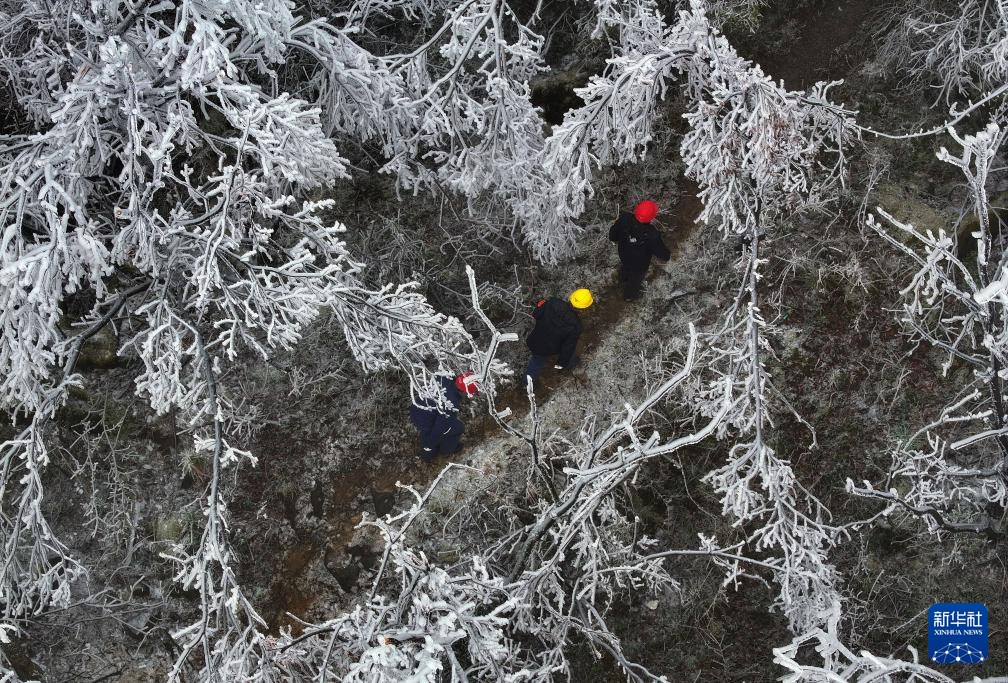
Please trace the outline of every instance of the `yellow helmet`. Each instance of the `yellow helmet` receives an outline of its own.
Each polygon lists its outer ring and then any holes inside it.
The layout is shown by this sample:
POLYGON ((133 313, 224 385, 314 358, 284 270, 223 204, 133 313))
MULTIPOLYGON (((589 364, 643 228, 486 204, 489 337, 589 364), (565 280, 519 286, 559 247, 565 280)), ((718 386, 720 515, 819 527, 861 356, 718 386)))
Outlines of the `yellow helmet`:
POLYGON ((571 294, 569 299, 572 306, 577 309, 585 309, 589 307, 593 304, 593 297, 591 291, 585 288, 581 288, 576 290, 571 294))

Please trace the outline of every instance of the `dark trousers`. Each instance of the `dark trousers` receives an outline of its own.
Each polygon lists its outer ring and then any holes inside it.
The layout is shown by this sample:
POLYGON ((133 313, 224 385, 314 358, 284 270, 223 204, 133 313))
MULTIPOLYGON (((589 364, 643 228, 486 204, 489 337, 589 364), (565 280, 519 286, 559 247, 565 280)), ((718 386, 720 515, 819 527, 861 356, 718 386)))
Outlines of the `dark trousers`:
POLYGON ((446 430, 439 433, 431 433, 422 438, 421 460, 429 461, 439 454, 451 454, 459 451, 461 437, 464 432, 464 423, 456 417, 451 419, 446 430))
MULTIPOLYGON (((535 381, 550 362, 552 356, 537 355, 533 354, 529 361, 526 371, 526 375, 530 377, 535 381)), ((563 368, 565 370, 571 370, 577 366, 579 362, 579 356, 574 355, 570 360, 563 368)))
POLYGON ((643 292, 643 285, 646 274, 646 271, 631 270, 621 265, 619 272, 619 281, 623 289, 623 298, 626 300, 634 300, 640 298, 643 292))
POLYGON ((550 356, 538 355, 533 354, 530 359, 526 371, 526 375, 530 377, 534 380, 537 380, 542 372, 550 362, 550 356))

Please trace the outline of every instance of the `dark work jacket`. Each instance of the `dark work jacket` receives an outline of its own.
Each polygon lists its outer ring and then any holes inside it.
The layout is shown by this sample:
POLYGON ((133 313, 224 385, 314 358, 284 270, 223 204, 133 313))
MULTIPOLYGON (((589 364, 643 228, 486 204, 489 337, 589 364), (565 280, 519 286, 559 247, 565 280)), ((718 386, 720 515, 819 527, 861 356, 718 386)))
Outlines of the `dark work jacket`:
POLYGON ((440 443, 442 436, 452 429, 456 429, 462 424, 456 413, 461 401, 461 394, 455 385, 454 380, 448 377, 440 377, 440 383, 449 401, 454 409, 448 414, 443 413, 438 410, 434 399, 429 399, 420 406, 412 405, 410 409, 410 419, 419 432, 421 439, 421 443, 424 448, 435 448, 440 443))
POLYGON ((652 256, 664 261, 670 259, 670 252, 656 228, 649 223, 640 223, 632 214, 623 212, 612 226, 609 232, 609 240, 617 243, 619 256, 624 268, 629 271, 646 272, 649 268, 652 256))
POLYGON ((533 354, 544 356, 559 356, 558 363, 564 367, 568 366, 574 356, 578 339, 583 329, 579 315, 570 303, 552 296, 534 310, 535 326, 526 339, 527 346, 533 354))

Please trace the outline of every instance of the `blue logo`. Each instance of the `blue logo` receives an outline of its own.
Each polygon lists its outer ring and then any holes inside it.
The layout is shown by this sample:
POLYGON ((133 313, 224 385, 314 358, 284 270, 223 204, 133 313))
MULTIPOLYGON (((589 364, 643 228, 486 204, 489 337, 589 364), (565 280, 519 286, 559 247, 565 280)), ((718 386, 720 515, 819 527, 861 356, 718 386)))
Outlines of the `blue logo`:
POLYGON ((979 663, 985 661, 988 655, 988 610, 982 603, 935 603, 928 611, 929 626, 928 647, 930 659, 937 663, 979 663))

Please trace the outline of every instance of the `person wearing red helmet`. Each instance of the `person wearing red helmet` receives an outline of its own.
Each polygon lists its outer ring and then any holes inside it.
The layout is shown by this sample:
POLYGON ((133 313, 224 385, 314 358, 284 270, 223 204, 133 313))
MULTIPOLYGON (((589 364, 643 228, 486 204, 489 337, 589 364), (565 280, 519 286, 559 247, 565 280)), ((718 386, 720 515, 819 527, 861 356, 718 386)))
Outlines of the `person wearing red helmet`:
POLYGON ((462 396, 471 397, 477 392, 477 385, 472 379, 473 372, 464 372, 453 379, 448 375, 439 375, 438 380, 450 406, 439 408, 434 398, 423 399, 410 407, 410 418, 420 435, 421 449, 418 455, 423 462, 430 463, 439 454, 449 455, 458 452, 461 448, 461 437, 464 432, 465 426, 458 414, 462 396))
POLYGON ((636 205, 633 213, 622 212, 609 231, 609 240, 616 243, 621 263, 619 274, 619 280, 623 288, 623 298, 627 301, 639 299, 642 294, 643 283, 649 269, 652 257, 666 262, 671 255, 660 234, 652 223, 658 212, 658 206, 654 201, 646 200, 636 205))
POLYGON ((474 379, 474 373, 470 372, 464 372, 455 377, 454 383, 460 393, 470 397, 476 394, 478 386, 474 379))

